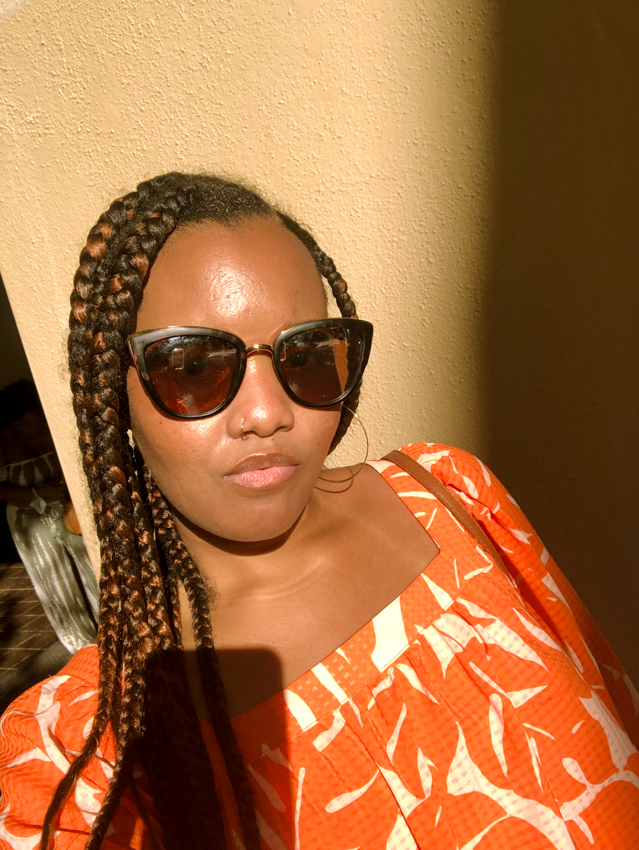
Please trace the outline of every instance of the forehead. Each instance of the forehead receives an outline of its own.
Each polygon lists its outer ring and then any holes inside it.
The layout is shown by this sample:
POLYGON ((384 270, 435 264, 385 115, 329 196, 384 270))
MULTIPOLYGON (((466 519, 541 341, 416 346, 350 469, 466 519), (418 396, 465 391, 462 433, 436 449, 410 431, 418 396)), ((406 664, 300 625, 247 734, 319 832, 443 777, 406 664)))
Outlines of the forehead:
POLYGON ((138 314, 137 331, 175 325, 213 327, 239 334, 248 344, 251 335, 274 335, 284 328, 297 323, 327 316, 323 285, 313 260, 306 248, 278 219, 247 219, 231 226, 208 223, 189 226, 173 233, 161 250, 150 272, 138 314))

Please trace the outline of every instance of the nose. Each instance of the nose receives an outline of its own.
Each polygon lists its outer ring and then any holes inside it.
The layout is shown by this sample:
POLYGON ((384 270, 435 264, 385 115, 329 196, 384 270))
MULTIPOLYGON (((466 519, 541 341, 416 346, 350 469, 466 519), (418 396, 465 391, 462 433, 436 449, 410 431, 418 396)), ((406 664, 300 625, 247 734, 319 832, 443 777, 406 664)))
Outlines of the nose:
POLYGON ((273 367, 271 346, 262 345, 251 348, 247 353, 246 369, 239 391, 229 407, 229 428, 233 437, 254 435, 265 439, 282 430, 286 431, 292 429, 294 422, 294 403, 288 396, 281 385, 273 367))

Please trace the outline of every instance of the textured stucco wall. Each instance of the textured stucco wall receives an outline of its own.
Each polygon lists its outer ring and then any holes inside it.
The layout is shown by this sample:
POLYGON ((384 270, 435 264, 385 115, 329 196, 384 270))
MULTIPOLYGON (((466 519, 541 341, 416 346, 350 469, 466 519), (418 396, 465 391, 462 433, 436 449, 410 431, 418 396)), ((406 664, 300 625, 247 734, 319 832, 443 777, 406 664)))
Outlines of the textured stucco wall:
MULTIPOLYGON (((85 533, 90 527, 78 460, 64 357, 69 293, 79 251, 88 230, 107 203, 146 177, 171 169, 212 170, 251 181, 309 226, 349 281, 362 316, 376 323, 376 340, 361 411, 369 430, 373 454, 412 439, 439 439, 478 449, 481 431, 478 388, 479 283, 482 275, 490 174, 490 17, 477 2, 358 0, 296 0, 158 3, 142 0, 133 3, 36 0, 25 5, 10 3, 0 26, 3 53, 0 68, 0 117, 3 171, 0 193, 0 268, 85 533)), ((355 428, 342 457, 359 459, 363 444, 355 428)))

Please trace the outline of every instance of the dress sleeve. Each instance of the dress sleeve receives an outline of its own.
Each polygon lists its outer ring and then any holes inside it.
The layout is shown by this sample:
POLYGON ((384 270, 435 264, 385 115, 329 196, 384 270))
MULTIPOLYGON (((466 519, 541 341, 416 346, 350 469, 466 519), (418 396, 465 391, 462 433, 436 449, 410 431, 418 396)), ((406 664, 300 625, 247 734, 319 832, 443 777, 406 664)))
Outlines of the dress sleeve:
MULTIPOLYGON (((0 850, 23 850, 37 847, 46 812, 58 784, 86 740, 97 704, 97 691, 91 684, 62 670, 60 675, 50 678, 28 690, 10 705, 0 720, 0 850)), ((84 770, 60 813, 55 834, 55 850, 78 850, 84 848, 95 817, 105 797, 115 758, 113 734, 108 730, 97 753, 84 770)), ((149 847, 141 819, 129 795, 125 793, 102 847, 106 850, 149 847)))
POLYGON ((526 605, 541 623, 560 640, 573 663, 591 686, 607 697, 608 706, 625 727, 634 744, 639 747, 639 695, 608 642, 583 603, 550 555, 512 496, 481 461, 462 450, 435 443, 414 443, 401 449, 435 475, 464 505, 493 541, 526 605))

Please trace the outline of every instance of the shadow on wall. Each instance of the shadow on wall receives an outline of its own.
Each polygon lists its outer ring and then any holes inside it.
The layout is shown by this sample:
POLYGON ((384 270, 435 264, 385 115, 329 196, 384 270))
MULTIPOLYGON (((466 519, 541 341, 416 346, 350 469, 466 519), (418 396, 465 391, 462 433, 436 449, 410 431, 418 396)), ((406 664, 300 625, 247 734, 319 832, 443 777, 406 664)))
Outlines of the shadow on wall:
POLYGON ((513 493, 610 641, 634 682, 639 685, 639 180, 639 5, 618 0, 591 0, 559 5, 547 2, 501 4, 499 68, 497 82, 494 228, 484 323, 486 400, 489 413, 487 459, 513 493))

